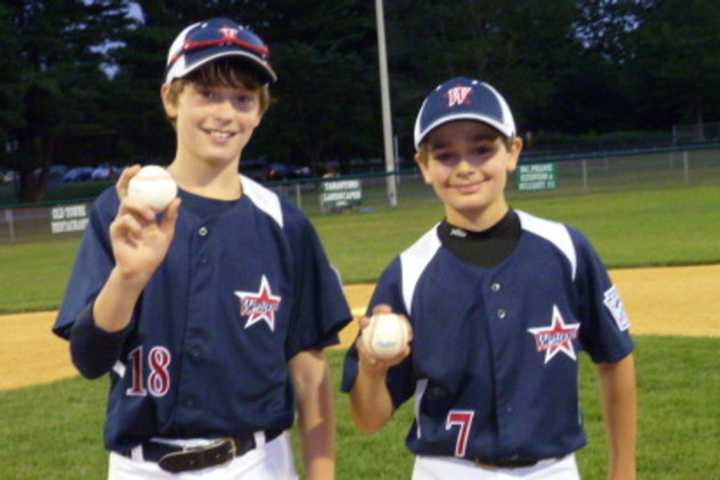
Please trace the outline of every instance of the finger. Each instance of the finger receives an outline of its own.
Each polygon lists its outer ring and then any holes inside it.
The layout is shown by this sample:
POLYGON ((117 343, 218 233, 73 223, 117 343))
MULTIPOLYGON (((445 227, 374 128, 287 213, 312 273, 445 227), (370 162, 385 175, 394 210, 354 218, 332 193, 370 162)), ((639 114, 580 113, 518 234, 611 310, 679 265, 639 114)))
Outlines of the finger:
POLYGON ((142 165, 136 164, 131 166, 124 169, 123 170, 116 184, 116 190, 120 199, 123 200, 127 197, 128 186, 130 179, 138 173, 142 165))
POLYGON ((135 217, 129 214, 125 214, 115 219, 111 225, 111 232, 124 237, 128 237, 128 236, 134 240, 138 240, 142 236, 143 226, 135 217))
POLYGON ((412 327, 412 325, 407 317, 403 315, 401 315, 401 316, 403 320, 406 324, 408 336, 408 342, 412 341, 414 337, 414 331, 412 327))
POLYGON ((360 329, 361 330, 365 328, 369 325, 370 321, 370 320, 367 316, 363 316, 358 319, 358 322, 360 329))
POLYGON ((181 200, 178 196, 170 204, 167 208, 165 212, 162 220, 160 224, 160 228, 163 233, 167 235, 174 235, 176 225, 179 215, 179 211, 181 200))
POLYGON ((392 308, 387 304, 377 304, 373 309, 373 314, 390 313, 392 313, 392 308))
POLYGON ((143 220, 146 223, 155 222, 156 218, 156 214, 154 210, 145 204, 135 199, 127 197, 121 203, 118 215, 131 214, 138 218, 143 220))

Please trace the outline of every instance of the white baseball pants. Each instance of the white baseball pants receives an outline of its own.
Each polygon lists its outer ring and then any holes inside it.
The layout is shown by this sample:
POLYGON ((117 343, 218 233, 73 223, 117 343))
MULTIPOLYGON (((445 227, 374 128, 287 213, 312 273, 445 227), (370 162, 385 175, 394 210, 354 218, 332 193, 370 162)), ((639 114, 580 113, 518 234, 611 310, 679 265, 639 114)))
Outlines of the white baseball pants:
POLYGON ((516 480, 580 480, 580 476, 578 471, 574 453, 558 460, 544 460, 533 466, 520 468, 491 468, 483 467, 469 461, 446 457, 417 456, 413 471, 412 480, 516 480))
POLYGON ((195 471, 183 472, 175 474, 164 471, 156 463, 137 460, 125 457, 114 452, 110 452, 108 480, 239 480, 298 480, 298 475, 295 468, 288 432, 285 432, 270 442, 254 449, 224 465, 195 471))

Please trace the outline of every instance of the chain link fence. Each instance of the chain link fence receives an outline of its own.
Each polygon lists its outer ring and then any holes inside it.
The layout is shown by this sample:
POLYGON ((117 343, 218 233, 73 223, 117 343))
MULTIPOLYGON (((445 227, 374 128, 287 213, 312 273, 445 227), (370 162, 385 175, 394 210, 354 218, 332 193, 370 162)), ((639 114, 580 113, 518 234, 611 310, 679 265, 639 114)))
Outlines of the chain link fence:
MULTIPOLYGON (((598 192, 652 189, 683 185, 720 185, 720 144, 699 147, 667 148, 567 156, 528 157, 521 160, 519 171, 508 180, 507 192, 510 198, 527 195, 556 196, 579 195, 598 192)), ((310 215, 327 215, 344 211, 366 212, 389 208, 388 191, 385 172, 325 179, 319 179, 267 184, 270 188, 287 197, 310 215)), ((66 238, 81 235, 87 223, 93 199, 37 206, 0 207, 0 244, 66 238)), ((431 188, 425 184, 419 171, 413 170, 392 174, 396 182, 397 208, 437 204, 437 200, 431 188)))

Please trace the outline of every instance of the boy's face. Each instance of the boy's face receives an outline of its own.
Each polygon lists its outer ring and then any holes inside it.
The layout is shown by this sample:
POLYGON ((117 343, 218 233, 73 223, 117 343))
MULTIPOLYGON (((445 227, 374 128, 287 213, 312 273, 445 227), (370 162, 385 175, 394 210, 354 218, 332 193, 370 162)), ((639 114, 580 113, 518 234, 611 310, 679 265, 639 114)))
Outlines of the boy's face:
POLYGON ((515 170, 522 147, 522 140, 515 138, 509 151, 504 140, 495 129, 484 123, 468 120, 462 120, 447 123, 432 131, 427 139, 428 157, 427 162, 419 161, 425 182, 432 186, 439 198, 445 205, 447 219, 450 223, 460 226, 470 226, 482 219, 498 221, 507 210, 504 192, 508 173, 515 170))
POLYGON ((168 94, 169 86, 165 85, 162 90, 163 103, 168 117, 176 119, 178 157, 195 159, 215 164, 227 164, 238 160, 242 151, 249 141, 255 129, 259 124, 262 117, 259 100, 259 92, 242 87, 216 86, 204 86, 189 82, 183 89, 174 103, 168 94))

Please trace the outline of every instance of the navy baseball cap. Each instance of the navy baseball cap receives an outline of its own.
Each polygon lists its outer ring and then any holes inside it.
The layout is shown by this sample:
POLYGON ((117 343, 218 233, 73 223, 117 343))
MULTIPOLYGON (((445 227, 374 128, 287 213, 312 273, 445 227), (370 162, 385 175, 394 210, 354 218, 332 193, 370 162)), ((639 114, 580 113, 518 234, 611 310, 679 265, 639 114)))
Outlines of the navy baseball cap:
POLYGON ((246 60, 248 65, 257 73, 262 83, 274 83, 278 79, 269 62, 270 50, 263 40, 248 27, 239 24, 227 18, 215 18, 195 23, 185 28, 176 38, 170 48, 167 59, 165 79, 163 83, 168 84, 176 78, 181 78, 203 65, 218 58, 234 56, 246 60))
POLYGON ((487 124, 493 127, 506 137, 511 138, 516 135, 516 129, 512 113, 507 103, 501 94, 490 85, 475 79, 463 77, 456 77, 436 87, 425 99, 417 116, 414 131, 414 143, 416 150, 432 130, 448 122, 459 120, 476 120, 487 124))

